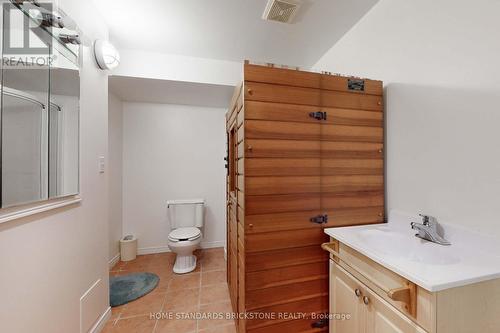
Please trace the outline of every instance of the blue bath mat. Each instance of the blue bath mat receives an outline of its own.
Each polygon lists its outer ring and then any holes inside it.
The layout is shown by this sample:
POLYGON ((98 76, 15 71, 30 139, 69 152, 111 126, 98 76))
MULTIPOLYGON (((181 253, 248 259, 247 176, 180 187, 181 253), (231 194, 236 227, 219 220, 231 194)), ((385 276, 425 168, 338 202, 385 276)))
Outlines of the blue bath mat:
POLYGON ((150 273, 134 273, 121 276, 113 277, 110 278, 110 305, 113 307, 125 304, 149 293, 158 285, 159 278, 156 274, 150 273))

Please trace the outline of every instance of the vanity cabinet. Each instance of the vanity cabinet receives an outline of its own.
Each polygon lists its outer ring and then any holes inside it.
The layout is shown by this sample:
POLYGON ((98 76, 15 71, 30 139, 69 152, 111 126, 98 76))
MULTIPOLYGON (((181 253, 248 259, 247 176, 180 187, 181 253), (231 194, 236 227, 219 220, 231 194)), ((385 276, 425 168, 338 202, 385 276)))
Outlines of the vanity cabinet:
POLYGON ((330 333, 470 333, 474 332, 489 333, 500 333, 500 319, 498 315, 500 308, 500 279, 486 281, 433 292, 424 289, 333 238, 328 243, 321 246, 330 253, 330 333), (349 318, 341 317, 348 314, 349 318))
POLYGON ((228 281, 234 311, 241 314, 270 315, 274 318, 240 318, 237 323, 239 333, 294 332, 328 332, 327 322, 310 315, 328 313, 328 256, 321 248, 321 244, 329 240, 322 229, 328 227, 380 223, 384 221, 384 164, 383 93, 382 82, 266 66, 254 65, 246 62, 243 69, 244 80, 236 89, 226 117, 228 145, 227 164, 228 281), (307 317, 297 318, 288 314, 307 313, 307 317))
POLYGON ((405 332, 410 333, 425 333, 425 331, 406 317, 402 313, 385 301, 365 285, 339 266, 332 262, 331 265, 331 286, 330 295, 331 313, 341 315, 350 315, 347 319, 339 318, 332 321, 331 332, 340 333, 400 333, 405 332))

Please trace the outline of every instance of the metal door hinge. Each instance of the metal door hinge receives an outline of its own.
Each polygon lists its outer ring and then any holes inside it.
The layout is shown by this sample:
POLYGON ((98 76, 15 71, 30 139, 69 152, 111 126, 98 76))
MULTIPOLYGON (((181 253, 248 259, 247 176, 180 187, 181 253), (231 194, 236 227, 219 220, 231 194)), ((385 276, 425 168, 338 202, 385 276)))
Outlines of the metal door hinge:
POLYGON ((318 120, 326 120, 327 118, 327 112, 323 112, 319 111, 317 112, 313 112, 309 113, 309 116, 318 120))
POLYGON ((318 215, 314 217, 310 218, 310 222, 320 224, 324 224, 328 223, 328 215, 326 214, 322 215, 318 215))

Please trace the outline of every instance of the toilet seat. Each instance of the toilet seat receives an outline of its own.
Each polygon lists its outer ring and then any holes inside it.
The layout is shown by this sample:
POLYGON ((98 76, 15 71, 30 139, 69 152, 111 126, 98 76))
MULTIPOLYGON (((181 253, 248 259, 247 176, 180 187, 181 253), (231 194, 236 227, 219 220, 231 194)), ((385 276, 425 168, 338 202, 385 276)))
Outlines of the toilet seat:
POLYGON ((178 228, 170 232, 168 239, 173 242, 192 241, 197 239, 201 237, 201 230, 197 228, 193 227, 185 227, 183 228, 178 228))

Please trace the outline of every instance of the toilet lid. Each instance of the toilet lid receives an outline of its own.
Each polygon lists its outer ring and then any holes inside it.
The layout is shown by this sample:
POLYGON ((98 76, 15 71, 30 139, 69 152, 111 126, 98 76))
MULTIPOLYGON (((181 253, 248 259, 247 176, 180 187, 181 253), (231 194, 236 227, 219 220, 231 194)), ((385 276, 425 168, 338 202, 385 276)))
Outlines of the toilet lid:
POLYGON ((170 232, 169 237, 170 240, 175 241, 192 240, 196 239, 200 237, 201 233, 200 229, 193 227, 188 227, 184 228, 178 228, 170 232))

